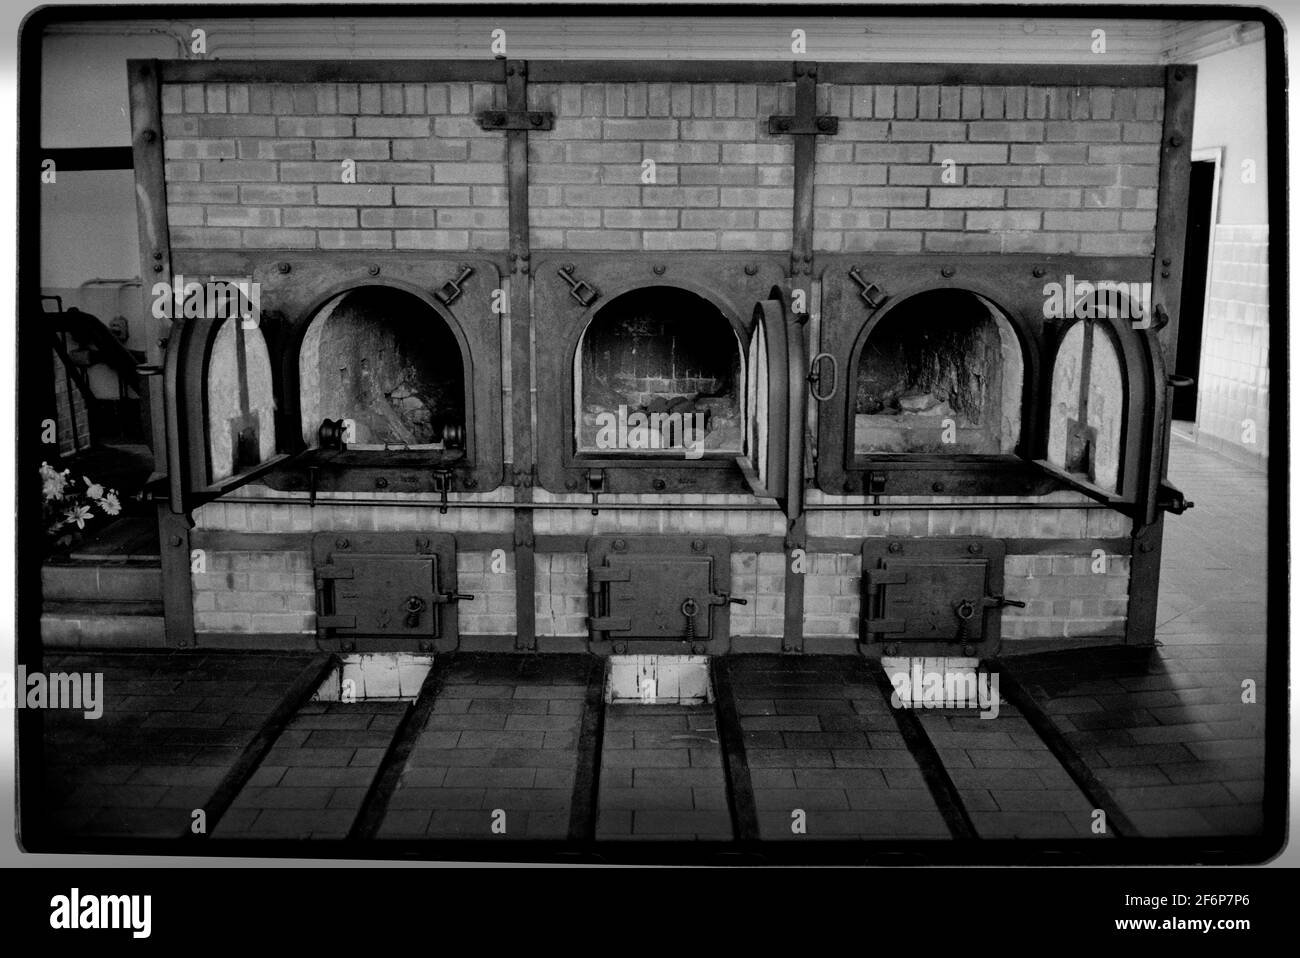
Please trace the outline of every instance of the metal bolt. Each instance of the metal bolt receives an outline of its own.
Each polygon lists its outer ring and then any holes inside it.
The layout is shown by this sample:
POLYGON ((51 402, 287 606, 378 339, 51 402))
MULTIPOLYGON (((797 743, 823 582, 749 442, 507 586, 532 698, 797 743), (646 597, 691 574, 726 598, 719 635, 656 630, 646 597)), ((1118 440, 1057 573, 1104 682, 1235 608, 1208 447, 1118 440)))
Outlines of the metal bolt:
POLYGON ((941 274, 946 278, 952 277, 955 273, 955 268, 951 266, 944 266, 941 270, 941 274))
POLYGON ((616 642, 613 646, 615 653, 622 654, 627 651, 627 642, 616 642))
POLYGON ((692 541, 691 546, 692 550, 696 552, 704 552, 706 543, 701 539, 696 539, 692 541))
POLYGON ((1143 553, 1149 553, 1152 551, 1153 547, 1150 542, 1145 541, 1139 544, 1139 551, 1143 553))
POLYGON ((530 120, 533 127, 541 127, 544 121, 542 114, 532 114, 530 120))
POLYGON ((574 490, 578 488, 578 484, 577 480, 571 479, 565 481, 565 485, 566 489, 570 490, 574 490))
POLYGON ((175 547, 178 547, 182 545, 183 541, 182 537, 177 535, 172 535, 169 540, 171 545, 175 547))
POLYGON ((663 275, 666 271, 666 266, 662 264, 656 264, 651 268, 655 275, 663 275))
POLYGON ((340 549, 348 549, 350 546, 350 541, 345 537, 336 538, 336 547, 340 549))
POLYGON ((820 117, 816 124, 819 131, 826 132, 832 129, 833 123, 830 117, 820 117))
POLYGON ((698 655, 705 654, 706 648, 702 643, 697 643, 692 646, 692 653, 698 655))
POLYGON ((1032 273, 1036 278, 1040 278, 1046 274, 1046 269, 1040 266, 1036 266, 1032 268, 1032 273))
POLYGON ((383 489, 388 487, 388 479, 383 476, 376 478, 374 484, 377 489, 383 489))
POLYGON ((368 267, 368 273, 373 276, 380 274, 380 265, 372 263, 368 267))
POLYGON ((944 490, 944 483, 940 482, 934 482, 932 485, 933 492, 938 493, 942 493, 944 490))
POLYGON ((143 140, 147 143, 151 143, 155 141, 157 137, 156 131, 148 129, 143 132, 143 140))
POLYGON ((1165 266, 1170 266, 1172 263, 1172 259, 1168 257, 1163 257, 1161 263, 1165 266))
POLYGON ((752 263, 745 264, 744 271, 747 276, 755 276, 758 270, 757 265, 752 263))
POLYGON ((627 543, 624 539, 620 538, 613 541, 613 549, 616 551, 625 551, 627 547, 627 543))
POLYGON ((663 491, 666 487, 666 481, 662 478, 655 478, 652 483, 652 487, 657 491, 663 491))
POLYGON ((159 261, 163 259, 163 253, 160 251, 153 251, 152 257, 155 261, 159 261))
POLYGON ((472 476, 464 478, 463 482, 464 489, 473 489, 477 487, 478 481, 475 477, 472 476))
POLYGON ((277 265, 277 269, 279 273, 286 274, 290 272, 291 268, 290 263, 281 261, 277 265))
POLYGON ((885 651, 886 655, 891 656, 896 656, 898 652, 898 648, 897 644, 891 644, 885 647, 885 651))
POLYGON ((153 271, 157 273, 163 272, 163 266, 160 264, 155 264, 153 267, 153 271))
POLYGON ((973 554, 977 554, 982 552, 982 545, 979 543, 972 543, 968 545, 968 551, 973 554))
POLYGON ((969 657, 973 656, 975 653, 974 647, 970 645, 963 645, 963 655, 969 657))
POLYGON ((1182 136, 1178 134, 1175 134, 1170 137, 1169 142, 1172 147, 1180 147, 1184 141, 1182 136))
POLYGON ((895 554, 901 553, 903 548, 900 542, 895 541, 888 544, 888 552, 895 554))
POLYGON ((1168 278, 1171 276, 1171 272, 1167 269, 1161 270, 1161 276, 1164 278, 1168 278))

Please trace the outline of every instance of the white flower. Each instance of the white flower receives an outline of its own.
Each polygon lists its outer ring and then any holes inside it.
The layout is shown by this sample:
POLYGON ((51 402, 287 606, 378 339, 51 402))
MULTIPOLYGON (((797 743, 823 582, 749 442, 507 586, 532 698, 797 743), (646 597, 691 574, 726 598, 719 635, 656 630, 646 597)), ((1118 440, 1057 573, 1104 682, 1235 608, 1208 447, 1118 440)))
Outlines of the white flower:
POLYGON ((106 514, 111 516, 118 515, 121 510, 120 501, 115 491, 109 491, 99 502, 100 506, 106 514))
POLYGON ((67 481, 67 469, 61 473, 57 471, 47 463, 43 462, 40 468, 40 473, 42 480, 42 495, 45 500, 62 499, 66 489, 67 481))
POLYGON ((86 521, 92 518, 92 514, 90 508, 84 505, 79 505, 67 511, 65 520, 69 523, 75 523, 79 529, 84 529, 86 521))
POLYGON ((86 485, 86 493, 88 497, 94 500, 98 500, 104 498, 104 487, 100 484, 94 483, 87 477, 83 476, 83 481, 86 485))

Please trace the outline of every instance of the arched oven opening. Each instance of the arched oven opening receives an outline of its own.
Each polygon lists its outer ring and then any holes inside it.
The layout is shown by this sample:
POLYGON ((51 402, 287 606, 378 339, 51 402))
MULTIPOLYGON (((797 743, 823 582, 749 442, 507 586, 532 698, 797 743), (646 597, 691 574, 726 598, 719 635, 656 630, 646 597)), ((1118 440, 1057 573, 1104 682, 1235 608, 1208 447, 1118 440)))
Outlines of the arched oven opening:
POLYGON ((1008 317, 988 299, 964 290, 942 289, 915 294, 889 311, 871 332, 858 358, 852 422, 854 454, 1013 455, 1020 443, 1025 373, 1020 344, 1008 317))
POLYGON ((366 286, 347 291, 326 302, 311 321, 301 343, 298 360, 302 439, 310 447, 318 442, 323 422, 342 422, 342 438, 351 451, 443 451, 448 457, 463 455, 466 431, 465 371, 459 343, 444 319, 427 302, 404 290, 380 286, 366 286))
POLYGON ((204 382, 207 425, 208 481, 215 483, 245 474, 276 456, 275 403, 271 361, 266 341, 260 329, 237 318, 221 321, 211 339, 204 382))
POLYGON ((656 286, 625 292, 601 308, 583 332, 574 359, 574 421, 575 451, 581 455, 605 457, 733 458, 744 451, 745 369, 740 341, 730 321, 718 307, 700 295, 678 287, 656 286))
POLYGON ((1058 346, 1052 373, 1046 461, 1071 477, 1110 494, 1119 493, 1121 486, 1128 391, 1119 345, 1108 324, 1090 318, 1076 322, 1065 331, 1058 346))

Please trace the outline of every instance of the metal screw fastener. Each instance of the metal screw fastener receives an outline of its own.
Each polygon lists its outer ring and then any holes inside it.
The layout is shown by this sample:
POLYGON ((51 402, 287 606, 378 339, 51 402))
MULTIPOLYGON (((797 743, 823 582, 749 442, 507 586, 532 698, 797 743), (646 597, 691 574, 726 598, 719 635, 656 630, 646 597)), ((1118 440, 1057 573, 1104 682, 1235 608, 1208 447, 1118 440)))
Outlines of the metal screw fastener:
POLYGON ((155 261, 159 261, 163 259, 163 253, 160 251, 153 251, 152 257, 155 261))
POLYGON ((163 272, 163 266, 160 264, 155 264, 153 267, 153 271, 156 273, 160 273, 163 272))
POLYGON ((938 493, 942 493, 945 487, 943 482, 934 482, 932 485, 933 492, 938 493))
POLYGON ((784 132, 788 131, 790 125, 788 121, 783 119, 778 119, 775 124, 776 130, 779 132, 784 132))
POLYGON ((748 276, 752 276, 756 275, 758 269, 757 264, 749 263, 744 266, 744 273, 748 276))
POLYGON ((291 268, 290 263, 281 261, 277 265, 277 269, 279 273, 286 274, 290 272, 291 268))
POLYGON ((902 552, 902 544, 896 541, 894 542, 890 542, 888 546, 888 550, 890 553, 897 554, 902 552))
POLYGON ((377 489, 386 489, 389 483, 387 478, 381 476, 375 479, 374 484, 377 489))
POLYGON ((974 647, 970 645, 963 645, 963 655, 969 657, 973 656, 975 653, 974 647))
POLYGON ((1032 275, 1037 278, 1043 277, 1046 273, 1046 269, 1040 266, 1035 266, 1032 270, 1032 275))
POLYGON ((336 538, 336 547, 340 549, 348 549, 350 546, 350 541, 345 537, 336 538))
POLYGON ((817 127, 820 131, 825 132, 829 131, 832 128, 833 124, 832 120, 828 117, 823 117, 817 120, 817 127))
POLYGON ((982 545, 979 543, 970 543, 968 546, 968 551, 973 554, 977 554, 982 552, 982 545))
POLYGON ((652 487, 657 491, 663 491, 666 487, 666 481, 662 478, 655 478, 652 482, 652 487))
POLYGON ((891 656, 896 656, 898 652, 898 648, 897 644, 891 644, 885 647, 885 654, 891 656))
POLYGON ((1167 266, 1171 266, 1172 262, 1171 258, 1165 256, 1162 260, 1162 265, 1167 266))
POLYGON ((627 542, 623 539, 619 538, 614 540, 613 545, 613 549, 616 551, 625 551, 627 547, 627 542))
POLYGON ((373 276, 380 274, 380 268, 378 264, 373 264, 373 263, 368 266, 368 273, 373 276))
POLYGON ((691 546, 692 550, 696 552, 703 552, 705 549, 705 542, 701 539, 696 539, 692 541, 691 546))
POLYGON ((619 654, 624 654, 627 650, 627 642, 616 642, 613 647, 614 651, 619 654))
POLYGON ((656 264, 651 268, 655 275, 663 275, 666 271, 666 266, 662 264, 656 264))
POLYGON ((955 268, 951 266, 944 266, 941 270, 941 274, 946 278, 952 277, 955 273, 955 268))

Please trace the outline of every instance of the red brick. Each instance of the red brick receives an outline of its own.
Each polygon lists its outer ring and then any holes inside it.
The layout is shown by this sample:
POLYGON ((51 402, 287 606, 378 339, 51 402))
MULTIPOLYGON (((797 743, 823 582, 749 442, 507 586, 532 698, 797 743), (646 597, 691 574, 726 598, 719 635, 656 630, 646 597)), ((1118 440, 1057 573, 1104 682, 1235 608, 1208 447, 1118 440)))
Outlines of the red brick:
POLYGON ((275 182, 277 178, 277 163, 270 161, 236 160, 234 161, 205 161, 201 164, 203 180, 209 182, 275 182))
POLYGON ((964 232, 926 232, 924 238, 924 249, 941 252, 1001 252, 1001 242, 999 237, 994 235, 964 232))
POLYGON ((933 120, 939 118, 940 88, 936 86, 924 86, 918 88, 917 103, 917 117, 924 120, 933 120))
POLYGON ((970 166, 963 169, 966 184, 972 186, 1037 186, 1044 170, 1038 166, 970 166))
POLYGON ((1118 213, 1113 211, 1078 211, 1064 212, 1050 211, 1045 214, 1043 226, 1046 230, 1112 231, 1118 229, 1119 221, 1118 213))
POLYGON ((937 208, 1001 207, 1004 202, 1004 190, 995 188, 937 187, 929 190, 929 206, 937 208))
POLYGON ((1041 224, 1041 213, 1034 211, 976 211, 966 213, 966 228, 970 230, 1037 230, 1041 224))
POLYGON ((267 185, 243 185, 238 187, 240 201, 247 204, 280 205, 303 205, 315 203, 314 188, 308 185, 291 185, 269 184, 267 185))
POLYGON ((931 143, 941 141, 956 142, 965 141, 967 124, 959 122, 927 121, 901 121, 895 120, 889 125, 890 139, 895 142, 918 141, 931 143))
POLYGON ((1112 122, 1078 121, 1053 121, 1046 124, 1046 140, 1055 141, 1096 143, 1116 142, 1120 140, 1120 124, 1112 122))
POLYGON ((889 225, 890 229, 957 230, 962 229, 965 214, 956 210, 895 210, 889 211, 889 225))
POLYGON ((352 185, 321 185, 316 187, 318 202, 324 205, 367 206, 382 206, 391 205, 393 200, 393 186, 354 184, 352 185))
POLYGON ((236 145, 234 140, 192 139, 178 139, 167 139, 164 144, 164 155, 166 159, 234 159, 236 155, 236 145))
POLYGON ((469 205, 471 201, 471 189, 466 186, 396 186, 395 191, 395 201, 398 206, 423 206, 436 207, 469 205))
POLYGON ((1080 205, 1081 191, 1076 189, 1042 187, 1044 188, 1011 188, 1006 191, 1007 206, 1013 208, 1076 208, 1080 205))

